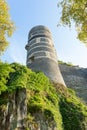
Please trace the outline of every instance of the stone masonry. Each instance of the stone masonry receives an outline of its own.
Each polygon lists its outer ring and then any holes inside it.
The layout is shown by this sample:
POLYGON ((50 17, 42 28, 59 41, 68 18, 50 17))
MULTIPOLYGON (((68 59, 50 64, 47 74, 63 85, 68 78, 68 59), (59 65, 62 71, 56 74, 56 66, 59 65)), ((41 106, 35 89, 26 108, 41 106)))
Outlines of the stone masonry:
POLYGON ((39 26, 33 27, 30 31, 28 37, 28 43, 25 48, 26 48, 27 52, 27 66, 30 68, 34 71, 41 71, 51 79, 51 81, 56 82, 64 86, 67 86, 75 90, 77 95, 83 100, 87 102, 87 69, 81 68, 80 68, 77 66, 70 66, 67 64, 59 64, 58 66, 58 61, 57 56, 54 45, 52 38, 52 37, 51 33, 47 27, 40 25, 39 26))
POLYGON ((83 100, 87 103, 87 68, 82 68, 78 66, 71 66, 67 64, 59 64, 59 67, 61 71, 63 77, 67 87, 71 88, 75 90, 77 95, 83 100))
POLYGON ((52 37, 51 33, 47 27, 40 25, 35 27, 34 27, 30 30, 28 38, 28 43, 25 48, 26 48, 27 52, 27 66, 33 70, 34 71, 38 71, 36 72, 40 71, 44 72, 44 74, 48 76, 51 80, 51 81, 56 82, 61 85, 66 86, 63 79, 61 74, 60 71, 59 66, 58 68, 57 56, 54 45, 52 38, 52 37))

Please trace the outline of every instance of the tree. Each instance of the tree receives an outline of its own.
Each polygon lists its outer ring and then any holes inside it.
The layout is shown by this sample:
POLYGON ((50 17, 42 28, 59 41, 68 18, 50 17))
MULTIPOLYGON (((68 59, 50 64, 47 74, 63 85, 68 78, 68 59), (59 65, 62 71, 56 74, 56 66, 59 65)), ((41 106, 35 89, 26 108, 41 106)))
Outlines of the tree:
POLYGON ((11 36, 13 32, 14 28, 14 25, 10 18, 8 5, 7 4, 6 0, 0 0, 0 54, 1 56, 2 52, 4 52, 9 43, 8 42, 6 38, 6 34, 8 36, 11 36))
POLYGON ((62 7, 62 14, 60 20, 62 25, 68 25, 70 28, 73 20, 75 22, 75 26, 78 34, 77 38, 81 41, 87 45, 87 0, 63 0, 57 5, 60 7, 62 7))

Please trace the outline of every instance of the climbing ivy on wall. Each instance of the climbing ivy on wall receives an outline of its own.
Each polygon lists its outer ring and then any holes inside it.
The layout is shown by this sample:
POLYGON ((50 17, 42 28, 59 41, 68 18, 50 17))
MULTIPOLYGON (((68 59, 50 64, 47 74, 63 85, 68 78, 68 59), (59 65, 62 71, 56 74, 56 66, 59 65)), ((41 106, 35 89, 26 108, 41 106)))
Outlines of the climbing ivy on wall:
POLYGON ((71 89, 67 89, 63 90, 64 89, 58 89, 62 86, 58 87, 56 87, 57 85, 52 84, 46 76, 41 72, 35 73, 37 72, 33 72, 25 66, 15 63, 11 64, 3 63, 0 62, 0 107, 7 102, 8 102, 9 96, 2 96, 7 94, 8 95, 14 92, 23 88, 25 88, 27 92, 27 107, 28 105, 27 123, 30 119, 31 118, 33 122, 33 113, 36 112, 40 112, 44 113, 45 116, 48 121, 49 119, 54 121, 58 130, 87 130, 87 106, 83 103, 80 100, 71 89))

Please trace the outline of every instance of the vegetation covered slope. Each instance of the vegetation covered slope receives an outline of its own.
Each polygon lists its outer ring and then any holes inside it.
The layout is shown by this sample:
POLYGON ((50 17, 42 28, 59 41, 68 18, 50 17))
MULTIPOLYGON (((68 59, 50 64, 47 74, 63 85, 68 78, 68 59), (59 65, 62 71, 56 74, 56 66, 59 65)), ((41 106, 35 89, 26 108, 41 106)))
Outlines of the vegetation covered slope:
POLYGON ((0 62, 0 111, 3 111, 4 107, 6 107, 7 102, 10 100, 8 95, 9 95, 14 92, 23 88, 25 88, 27 92, 27 110, 28 110, 26 119, 26 126, 28 126, 27 124, 28 124, 30 120, 34 121, 33 113, 38 112, 38 113, 41 112, 45 115, 46 119, 49 120, 49 126, 53 125, 52 124, 52 120, 54 121, 56 126, 58 130, 87 130, 87 106, 80 101, 75 95, 75 93, 71 90, 70 89, 64 90, 63 87, 58 85, 59 84, 54 84, 50 83, 49 79, 41 72, 36 73, 31 71, 31 70, 26 67, 15 63, 11 64, 3 63, 0 62))

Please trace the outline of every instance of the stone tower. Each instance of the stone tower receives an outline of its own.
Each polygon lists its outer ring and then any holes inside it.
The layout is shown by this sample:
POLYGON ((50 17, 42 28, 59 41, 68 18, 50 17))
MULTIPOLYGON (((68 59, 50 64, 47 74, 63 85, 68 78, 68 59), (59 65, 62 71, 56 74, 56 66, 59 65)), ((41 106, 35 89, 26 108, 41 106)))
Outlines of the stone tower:
POLYGON ((40 25, 38 26, 36 26, 31 29, 29 33, 28 39, 28 43, 25 48, 26 48, 27 52, 27 66, 34 71, 40 71, 44 72, 45 75, 49 77, 50 80, 56 83, 62 84, 62 85, 66 86, 63 79, 58 66, 58 61, 56 52, 54 46, 51 33, 47 27, 40 25))

